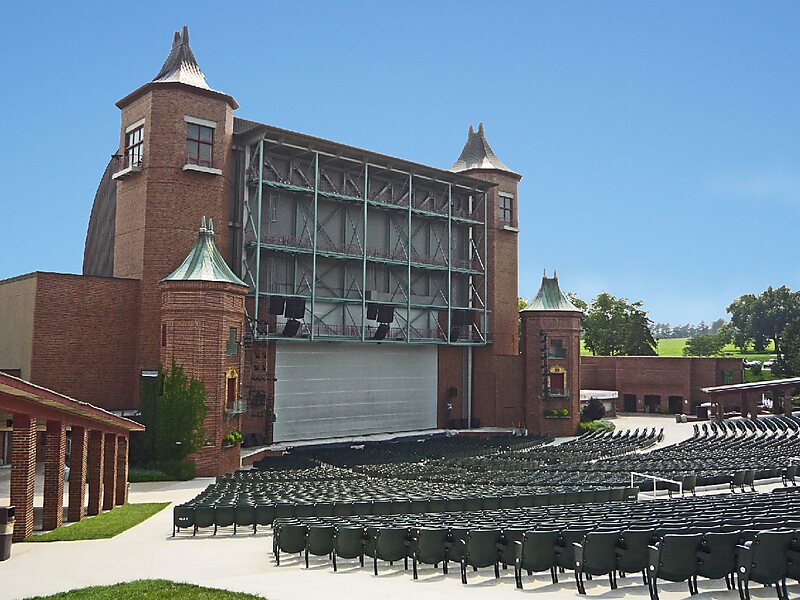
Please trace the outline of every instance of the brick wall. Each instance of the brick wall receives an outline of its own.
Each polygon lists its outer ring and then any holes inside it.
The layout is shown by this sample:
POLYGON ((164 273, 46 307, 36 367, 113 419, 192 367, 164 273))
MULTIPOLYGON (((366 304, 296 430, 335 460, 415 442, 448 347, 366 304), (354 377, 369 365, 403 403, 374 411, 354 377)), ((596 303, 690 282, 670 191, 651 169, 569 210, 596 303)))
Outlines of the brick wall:
POLYGON ((161 297, 159 282, 182 262, 195 242, 201 215, 215 220, 217 245, 224 256, 228 251, 228 231, 233 122, 232 109, 224 98, 196 92, 184 86, 158 85, 122 108, 120 143, 124 144, 124 129, 141 118, 145 118, 143 170, 118 181, 115 250, 115 276, 140 278, 139 331, 137 338, 137 370, 156 369, 159 364, 159 333, 161 297), (186 160, 186 123, 183 118, 187 115, 216 122, 213 156, 214 166, 222 169, 223 176, 182 170, 186 160))
POLYGON ((160 347, 161 361, 167 368, 173 361, 183 367, 187 377, 201 380, 205 383, 207 412, 204 425, 206 445, 189 458, 196 462, 198 475, 219 475, 238 468, 239 447, 229 450, 222 449, 224 435, 241 429, 240 417, 226 417, 226 373, 231 367, 238 371, 241 384, 244 351, 240 342, 237 355, 228 355, 226 351, 229 328, 235 327, 240 339, 244 324, 244 296, 247 288, 230 284, 188 281, 184 282, 167 282, 162 285, 161 323, 166 326, 166 344, 160 347))
POLYGON ((524 382, 524 395, 526 403, 526 422, 529 429, 536 433, 547 433, 558 436, 572 435, 576 433, 580 417, 580 388, 586 384, 581 380, 580 361, 580 313, 553 311, 522 311, 524 382), (565 371, 565 387, 568 391, 567 397, 551 397, 545 401, 543 393, 542 356, 539 332, 542 330, 546 332, 549 340, 558 339, 563 340, 564 358, 547 358, 548 368, 559 367, 565 371), (569 418, 555 418, 550 415, 551 410, 568 409, 569 418))
POLYGON ((37 273, 30 381, 77 399, 111 410, 126 409, 138 406, 138 398, 135 393, 134 343, 137 333, 137 305, 138 281, 132 280, 49 273, 37 273))
POLYGON ((697 404, 710 401, 700 388, 723 384, 723 371, 728 370, 732 372, 732 383, 742 383, 742 359, 691 357, 635 357, 583 356, 581 360, 581 375, 584 388, 613 390, 618 391, 617 412, 626 411, 625 395, 636 395, 636 410, 643 413, 646 409, 645 396, 659 396, 661 412, 670 412, 669 397, 674 396, 677 409, 677 397, 681 398, 682 408, 679 412, 692 413, 697 404))

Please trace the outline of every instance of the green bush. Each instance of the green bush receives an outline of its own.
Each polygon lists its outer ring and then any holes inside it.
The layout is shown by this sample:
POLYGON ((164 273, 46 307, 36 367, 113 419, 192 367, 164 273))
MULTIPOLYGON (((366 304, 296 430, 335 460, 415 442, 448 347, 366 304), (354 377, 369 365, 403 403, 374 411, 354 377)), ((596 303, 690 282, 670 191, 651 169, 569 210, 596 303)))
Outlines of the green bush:
POLYGON ((605 415, 606 411, 604 403, 599 398, 591 398, 581 412, 581 421, 586 422, 601 420, 605 415))
POLYGON ((239 431, 235 431, 227 434, 223 437, 223 444, 226 445, 231 446, 242 443, 244 439, 244 437, 239 431))
POLYGON ((558 415, 561 417, 565 417, 569 416, 569 409, 565 408, 563 408, 558 411, 558 415))
POLYGON ((615 430, 615 425, 613 422, 602 420, 595 420, 593 421, 587 421, 579 423, 579 433, 582 434, 588 432, 606 432, 615 430))
POLYGON ((151 464, 140 467, 134 467, 129 470, 129 482, 134 483, 160 481, 185 481, 193 479, 196 475, 196 467, 194 463, 188 460, 174 460, 170 461, 166 461, 156 464, 151 464))
POLYGON ((549 411, 549 415, 553 417, 555 417, 559 416, 559 412, 558 409, 553 409, 549 411))

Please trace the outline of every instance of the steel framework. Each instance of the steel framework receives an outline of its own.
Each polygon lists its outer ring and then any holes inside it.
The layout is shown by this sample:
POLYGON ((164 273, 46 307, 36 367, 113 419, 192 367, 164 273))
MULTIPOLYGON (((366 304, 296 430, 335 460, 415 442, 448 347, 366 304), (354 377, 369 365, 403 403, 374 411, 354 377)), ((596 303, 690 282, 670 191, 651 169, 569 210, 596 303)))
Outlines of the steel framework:
POLYGON ((362 160, 291 144, 266 134, 245 146, 241 249, 241 276, 251 286, 248 319, 253 340, 260 341, 275 339, 483 345, 489 342, 489 320, 486 271, 487 239, 486 189, 443 176, 433 177, 396 169, 368 158, 362 160), (304 317, 296 335, 283 335, 289 318, 268 312, 269 299, 275 295, 285 300, 295 298, 304 301, 304 317), (393 317, 385 337, 376 336, 380 324, 369 318, 371 305, 393 307, 393 317))

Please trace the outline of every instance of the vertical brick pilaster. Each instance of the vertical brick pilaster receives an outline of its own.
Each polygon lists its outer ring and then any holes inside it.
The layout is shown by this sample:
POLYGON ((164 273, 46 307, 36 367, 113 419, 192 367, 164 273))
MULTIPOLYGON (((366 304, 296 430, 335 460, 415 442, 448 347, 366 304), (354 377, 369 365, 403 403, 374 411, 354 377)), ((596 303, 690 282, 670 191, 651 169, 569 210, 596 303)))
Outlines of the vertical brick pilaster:
POLYGON ((129 449, 128 437, 120 434, 117 438, 117 461, 116 484, 116 505, 122 505, 127 502, 128 474, 128 447, 129 449))
POLYGON ((42 527, 45 530, 55 529, 61 526, 63 521, 63 506, 66 436, 66 430, 64 421, 47 420, 46 432, 45 460, 44 479, 44 505, 42 527))
POLYGON ((102 506, 103 510, 110 510, 114 508, 116 503, 117 467, 117 443, 116 434, 112 433, 106 433, 104 445, 103 488, 102 506))
POLYGON ((71 431, 70 469, 68 521, 80 521, 85 515, 87 465, 87 444, 88 432, 83 428, 72 426, 71 431))
POLYGON ((104 449, 104 435, 102 431, 95 430, 91 430, 89 434, 88 446, 87 469, 87 477, 89 486, 88 493, 88 500, 87 515, 96 515, 101 512, 103 493, 104 449))
POLYGON ((36 419, 24 414, 13 414, 13 431, 11 460, 12 466, 10 492, 11 505, 16 506, 15 521, 13 539, 17 541, 29 537, 33 532, 34 517, 33 510, 36 458, 36 419))

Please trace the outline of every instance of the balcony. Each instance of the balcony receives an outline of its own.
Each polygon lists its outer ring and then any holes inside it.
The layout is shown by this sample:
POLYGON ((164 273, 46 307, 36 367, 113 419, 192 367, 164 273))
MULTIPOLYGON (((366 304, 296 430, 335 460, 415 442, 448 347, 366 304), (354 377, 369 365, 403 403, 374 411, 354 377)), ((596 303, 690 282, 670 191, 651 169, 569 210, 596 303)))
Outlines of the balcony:
POLYGON ((569 388, 549 388, 548 393, 549 398, 569 398, 569 388))
POLYGON ((222 169, 214 167, 213 159, 207 159, 191 152, 185 155, 185 163, 183 167, 183 171, 192 171, 215 175, 222 175, 222 169))
POLYGON ((112 179, 122 179, 133 173, 141 172, 143 165, 143 155, 139 152, 138 154, 114 155, 114 159, 117 163, 115 172, 112 175, 112 179))

